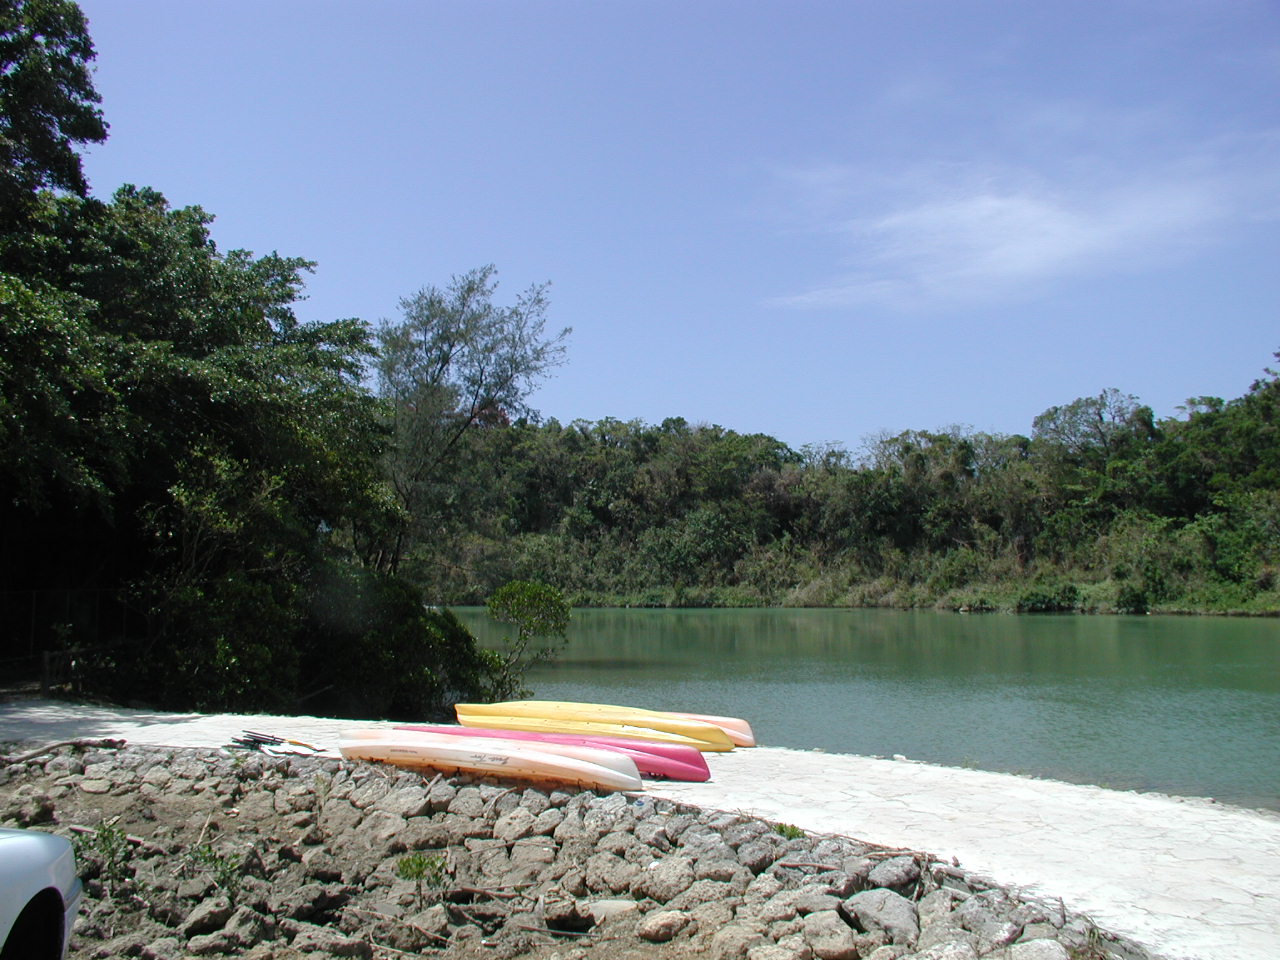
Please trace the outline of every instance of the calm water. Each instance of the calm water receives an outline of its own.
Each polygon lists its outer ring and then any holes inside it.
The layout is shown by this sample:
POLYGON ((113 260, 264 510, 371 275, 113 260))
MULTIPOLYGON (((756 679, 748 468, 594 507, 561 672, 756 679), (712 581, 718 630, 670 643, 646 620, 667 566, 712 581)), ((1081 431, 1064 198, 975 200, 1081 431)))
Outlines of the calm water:
MULTIPOLYGON (((530 685, 539 699, 596 701, 746 717, 763 745, 876 755, 902 754, 913 759, 1123 788, 1212 797, 1235 804, 1280 809, 1280 621, 1210 618, 965 615, 867 610, 575 610, 569 644, 558 662, 532 673, 530 685)), ((481 609, 458 612, 486 643, 502 636, 481 609)))

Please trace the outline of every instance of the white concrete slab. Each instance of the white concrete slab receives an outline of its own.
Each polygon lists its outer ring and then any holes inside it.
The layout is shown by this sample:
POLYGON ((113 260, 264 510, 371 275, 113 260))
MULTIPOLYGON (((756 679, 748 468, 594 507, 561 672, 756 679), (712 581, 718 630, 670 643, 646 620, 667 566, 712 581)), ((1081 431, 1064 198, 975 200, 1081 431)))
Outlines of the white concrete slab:
MULTIPOLYGON (((956 858, 964 868, 1042 898, 1063 900, 1068 909, 1090 915, 1099 925, 1176 960, 1277 960, 1280 956, 1280 816, 1194 800, 1135 793, 900 761, 763 747, 708 755, 713 781, 702 784, 653 782, 648 792, 709 808, 743 812, 817 831, 956 858)), ((221 747, 247 729, 297 739, 331 751, 340 732, 357 721, 304 717, 174 714, 85 706, 42 700, 16 700, 0 705, 0 740, 51 741, 81 737, 116 737, 142 744, 221 747)))

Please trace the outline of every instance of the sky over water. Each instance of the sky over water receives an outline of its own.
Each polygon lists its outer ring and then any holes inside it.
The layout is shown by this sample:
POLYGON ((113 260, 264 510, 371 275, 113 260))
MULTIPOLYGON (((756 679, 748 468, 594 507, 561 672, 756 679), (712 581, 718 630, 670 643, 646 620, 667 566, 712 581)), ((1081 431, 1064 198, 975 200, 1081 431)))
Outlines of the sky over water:
POLYGON ((395 318, 399 298, 490 261, 499 267, 504 302, 532 283, 551 280, 551 325, 574 327, 567 363, 532 399, 546 417, 660 421, 668 415, 776 436, 793 445, 834 442, 853 448, 876 432, 964 424, 983 431, 1025 433, 1043 409, 1115 386, 1170 416, 1188 396, 1240 396, 1280 349, 1280 8, 1270 2, 773 2, 419 2, 86 0, 111 139, 90 152, 86 170, 100 196, 125 182, 154 186, 178 204, 199 203, 215 215, 218 245, 316 259, 302 318, 395 318))

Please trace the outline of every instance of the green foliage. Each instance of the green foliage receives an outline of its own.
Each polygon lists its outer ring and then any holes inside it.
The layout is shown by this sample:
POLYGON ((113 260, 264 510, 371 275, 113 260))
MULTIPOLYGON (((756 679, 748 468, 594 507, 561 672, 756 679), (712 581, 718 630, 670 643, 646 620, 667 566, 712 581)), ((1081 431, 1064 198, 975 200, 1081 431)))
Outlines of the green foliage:
POLYGON ((1061 612, 1070 612, 1078 608, 1081 593, 1074 583, 1039 583, 1025 589, 1018 597, 1016 603, 1016 611, 1022 613, 1061 612))
POLYGON ((95 54, 82 11, 72 0, 6 0, 0 6, 0 219, 6 224, 33 200, 36 191, 47 186, 85 194, 87 186, 74 144, 99 143, 106 139, 106 130, 89 66, 95 54))
POLYGON ((797 839, 803 839, 806 835, 804 830, 794 825, 780 822, 773 825, 774 832, 786 839, 790 840, 797 839))
POLYGON ((100 878, 109 889, 114 890, 133 879, 133 848, 124 829, 113 820, 103 820, 91 832, 75 835, 74 845, 78 862, 93 876, 100 878))
POLYGON ((448 881, 447 863, 445 857, 439 854, 426 854, 417 852, 400 859, 397 863, 396 875, 399 879, 414 882, 419 903, 423 905, 442 896, 448 881))
POLYGON ((543 580, 581 603, 651 605, 878 604, 1017 611, 1212 609, 1263 609, 1280 560, 1280 482, 1270 478, 1280 465, 1280 391, 1273 372, 1237 401, 1198 402, 1185 419, 1156 421, 1136 400, 1113 389, 1054 408, 1037 418, 1033 437, 997 436, 963 430, 909 431, 872 440, 861 459, 834 448, 793 452, 774 440, 671 419, 657 426, 622 421, 522 423, 474 432, 459 448, 461 469, 452 490, 461 511, 444 525, 431 553, 422 548, 410 573, 450 602, 477 602, 506 579, 543 580))
POLYGON ((491 264, 454 277, 446 289, 430 286, 401 301, 402 322, 382 324, 377 333, 378 392, 389 405, 394 440, 384 466, 402 509, 401 522, 381 531, 378 561, 394 572, 418 544, 437 542, 442 527, 465 506, 465 485, 458 482, 465 465, 459 458, 459 445, 472 430, 496 427, 531 412, 524 399, 552 368, 563 362, 568 327, 552 337, 546 334, 547 284, 530 287, 509 308, 495 305, 496 269, 491 264))
POLYGON ((189 854, 194 864, 208 871, 214 883, 227 897, 233 906, 238 898, 243 874, 243 855, 236 853, 227 853, 216 850, 211 843, 203 843, 191 850, 189 854))
POLYGON ((570 622, 571 608, 561 592, 554 587, 534 582, 513 581, 498 589, 486 602, 490 616, 499 622, 515 625, 517 629, 516 637, 507 639, 500 661, 500 671, 495 678, 493 693, 495 699, 502 700, 529 695, 522 687, 522 678, 530 666, 551 660, 566 641, 565 635, 570 622), (544 641, 540 646, 533 643, 538 640, 544 641))
POLYGON ((78 9, 60 0, 28 0, 0 9, 0 192, 23 193, 21 213, 0 225, 0 513, 7 548, 0 556, 0 582, 18 598, 62 595, 46 612, 31 600, 0 610, 5 635, 32 637, 31 648, 88 647, 75 657, 81 690, 173 708, 285 710, 328 705, 350 713, 422 717, 488 690, 498 666, 443 614, 429 615, 420 589, 380 572, 381 533, 405 520, 383 469, 390 433, 387 406, 363 386, 374 335, 360 320, 301 323, 292 312, 312 265, 304 259, 219 250, 210 236, 211 216, 199 207, 175 209, 155 190, 125 186, 108 203, 84 197, 74 145, 105 136, 84 65, 93 55, 78 9), (42 186, 72 191, 56 197, 42 186))

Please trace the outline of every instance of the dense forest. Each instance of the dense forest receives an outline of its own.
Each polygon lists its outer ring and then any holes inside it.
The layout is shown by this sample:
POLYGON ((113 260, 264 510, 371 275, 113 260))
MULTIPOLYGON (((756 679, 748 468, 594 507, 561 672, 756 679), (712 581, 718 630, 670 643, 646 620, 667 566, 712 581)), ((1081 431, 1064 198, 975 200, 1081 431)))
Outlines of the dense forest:
POLYGON ((1204 397, 1188 402, 1182 417, 1158 420, 1134 398, 1111 389, 1046 411, 1035 419, 1029 436, 994 435, 956 428, 877 437, 857 456, 832 448, 793 450, 775 439, 670 419, 657 426, 621 421, 496 425, 473 431, 451 468, 455 480, 403 566, 408 576, 448 602, 473 602, 503 578, 538 577, 561 588, 580 604, 681 605, 930 606, 969 611, 1202 612, 1276 612, 1280 598, 1280 376, 1271 370, 1243 396, 1229 401, 1204 397))
POLYGON ((542 378, 566 359, 567 330, 547 331, 547 287, 533 286, 500 306, 495 269, 485 266, 405 297, 398 320, 301 323, 293 312, 312 264, 301 258, 218 249, 202 208, 173 208, 157 190, 123 185, 108 201, 90 197, 76 146, 106 141, 107 129, 88 67, 95 55, 81 11, 68 0, 0 0, 0 635, 8 671, 45 659, 100 695, 170 707, 255 707, 422 717, 456 700, 516 693, 522 670, 564 633, 564 598, 583 605, 929 605, 958 610, 1275 613, 1280 606, 1280 375, 1270 369, 1238 399, 1196 398, 1176 418, 1158 419, 1135 398, 1112 389, 1044 411, 1021 437, 952 429, 877 437, 856 453, 830 448, 793 449, 775 439, 672 418, 656 426, 633 421, 545 422, 526 403, 542 378), (516 634, 505 654, 482 650, 443 605, 488 600, 516 634))

